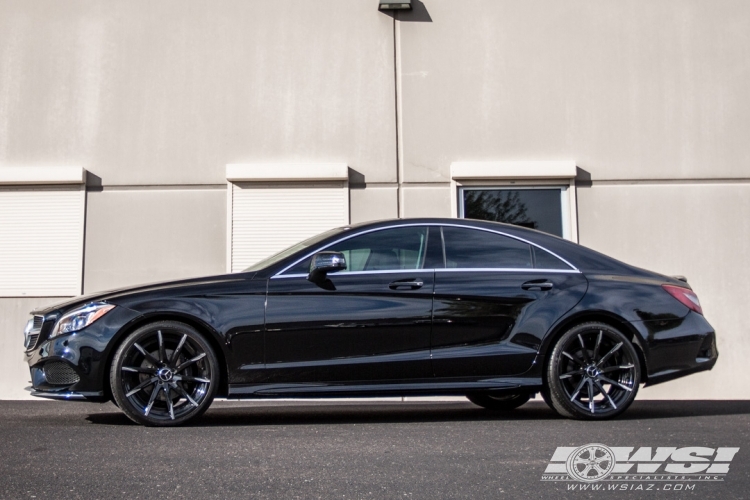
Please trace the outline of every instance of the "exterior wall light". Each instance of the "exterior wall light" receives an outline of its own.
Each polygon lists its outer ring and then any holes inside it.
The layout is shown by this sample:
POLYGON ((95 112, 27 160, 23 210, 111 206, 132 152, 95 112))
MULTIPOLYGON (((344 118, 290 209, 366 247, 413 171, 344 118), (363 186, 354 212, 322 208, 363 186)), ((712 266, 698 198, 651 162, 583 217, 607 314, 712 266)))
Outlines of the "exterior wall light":
POLYGON ((388 0, 380 0, 379 3, 379 7, 378 7, 380 11, 389 10, 412 10, 412 5, 411 0, 392 1, 388 0))

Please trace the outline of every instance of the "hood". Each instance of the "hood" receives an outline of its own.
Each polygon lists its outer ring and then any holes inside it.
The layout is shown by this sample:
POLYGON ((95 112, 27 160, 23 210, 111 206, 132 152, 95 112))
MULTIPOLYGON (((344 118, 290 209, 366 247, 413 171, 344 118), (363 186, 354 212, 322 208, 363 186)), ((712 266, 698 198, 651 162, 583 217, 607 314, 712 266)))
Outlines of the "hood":
POLYGON ((127 287, 106 291, 102 291, 75 297, 65 301, 48 306, 35 309, 30 314, 43 315, 58 311, 64 311, 90 302, 103 301, 117 304, 118 299, 126 298, 137 294, 162 291, 166 292, 171 291, 176 292, 180 290, 207 285, 218 285, 225 283, 252 280, 256 273, 234 273, 179 280, 158 282, 127 287))

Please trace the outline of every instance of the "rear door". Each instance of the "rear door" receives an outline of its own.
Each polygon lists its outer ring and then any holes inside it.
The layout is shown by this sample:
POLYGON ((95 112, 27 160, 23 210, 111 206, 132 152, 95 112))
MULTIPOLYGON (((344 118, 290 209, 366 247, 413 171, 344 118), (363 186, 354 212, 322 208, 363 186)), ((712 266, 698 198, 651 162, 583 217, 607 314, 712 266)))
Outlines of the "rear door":
POLYGON ((577 303, 586 291, 587 281, 579 272, 549 252, 509 236, 489 231, 465 227, 444 226, 442 230, 445 248, 446 268, 436 270, 433 320, 432 347, 433 369, 436 377, 506 376, 523 373, 531 367, 543 337, 554 322, 577 303))

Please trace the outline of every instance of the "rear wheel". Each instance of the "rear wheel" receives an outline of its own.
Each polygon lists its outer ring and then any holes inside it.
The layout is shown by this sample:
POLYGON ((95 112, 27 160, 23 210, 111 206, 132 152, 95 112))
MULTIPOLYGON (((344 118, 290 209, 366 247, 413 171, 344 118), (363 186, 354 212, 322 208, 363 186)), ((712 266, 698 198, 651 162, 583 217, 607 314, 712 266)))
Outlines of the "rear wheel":
POLYGON ((555 409, 552 402, 551 397, 549 393, 549 389, 545 386, 540 392, 541 395, 543 400, 547 405, 549 407, 554 411, 555 411, 555 409))
POLYGON ((546 394, 553 409, 563 416, 579 419, 604 419, 614 417, 627 409, 636 397, 641 377, 639 361, 635 349, 628 338, 616 329, 604 323, 592 322, 575 326, 562 335, 553 349, 548 366, 546 394))
POLYGON ((524 393, 498 394, 491 395, 487 393, 474 393, 466 396, 469 401, 486 409, 498 411, 507 411, 515 409, 526 403, 530 398, 530 393, 524 393))
POLYGON ((110 381, 113 395, 117 404, 129 418, 138 423, 150 426, 170 426, 179 425, 199 416, 210 406, 219 384, 220 371, 216 355, 208 342, 192 326, 172 321, 160 321, 143 326, 128 336, 115 353, 110 374, 110 381))

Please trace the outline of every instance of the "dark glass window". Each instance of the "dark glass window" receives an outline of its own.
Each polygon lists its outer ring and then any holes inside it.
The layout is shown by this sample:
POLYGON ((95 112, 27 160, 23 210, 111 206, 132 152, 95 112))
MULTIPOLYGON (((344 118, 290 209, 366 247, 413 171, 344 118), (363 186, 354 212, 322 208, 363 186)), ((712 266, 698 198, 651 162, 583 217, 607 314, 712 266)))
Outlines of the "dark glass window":
POLYGON ((543 189, 518 189, 490 188, 484 189, 462 188, 463 217, 467 218, 503 222, 539 230, 562 237, 563 233, 561 199, 561 189, 557 188, 543 189))
POLYGON ((535 260, 535 268, 542 269, 550 269, 567 270, 572 268, 559 259, 548 252, 539 248, 533 248, 535 260))
POLYGON ((445 245, 446 268, 532 268, 532 257, 530 245, 508 237, 485 231, 452 227, 443 227, 443 233, 445 245))
MULTIPOLYGON (((436 254, 435 244, 428 245, 428 227, 420 226, 380 230, 353 237, 324 248, 328 251, 335 251, 343 253, 347 262, 347 269, 339 273, 363 271, 422 269, 428 263, 432 268, 435 264, 436 254)), ((283 274, 308 274, 311 257, 307 258, 289 269, 283 274)), ((441 244, 439 231, 431 231, 436 237, 437 245, 441 244)), ((442 249, 438 264, 442 267, 442 249)))

